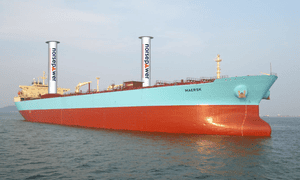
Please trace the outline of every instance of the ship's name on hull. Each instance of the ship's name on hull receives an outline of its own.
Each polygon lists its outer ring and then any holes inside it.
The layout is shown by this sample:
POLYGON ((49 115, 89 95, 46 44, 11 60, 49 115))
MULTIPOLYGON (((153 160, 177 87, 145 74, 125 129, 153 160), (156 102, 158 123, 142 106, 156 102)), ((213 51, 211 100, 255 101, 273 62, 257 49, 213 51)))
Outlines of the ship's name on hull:
POLYGON ((185 89, 185 92, 192 92, 201 91, 201 88, 193 88, 189 89, 185 89))

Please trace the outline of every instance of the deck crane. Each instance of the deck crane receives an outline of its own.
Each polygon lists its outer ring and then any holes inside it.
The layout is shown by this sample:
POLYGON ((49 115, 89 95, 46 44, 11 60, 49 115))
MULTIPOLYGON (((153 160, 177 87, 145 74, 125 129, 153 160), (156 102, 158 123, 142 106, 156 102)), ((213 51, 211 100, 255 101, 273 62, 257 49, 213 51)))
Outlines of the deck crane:
MULTIPOLYGON (((80 83, 78 84, 75 89, 75 93, 79 93, 79 90, 81 86, 88 84, 89 84, 93 81, 88 81, 90 82, 86 82, 80 83)), ((90 87, 89 90, 90 92, 90 87)))

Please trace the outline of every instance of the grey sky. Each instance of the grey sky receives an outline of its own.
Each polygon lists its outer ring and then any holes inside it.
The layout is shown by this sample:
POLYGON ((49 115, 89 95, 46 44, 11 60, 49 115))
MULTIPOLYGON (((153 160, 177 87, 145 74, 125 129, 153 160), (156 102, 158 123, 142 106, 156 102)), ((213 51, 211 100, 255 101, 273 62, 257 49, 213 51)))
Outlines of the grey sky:
MULTIPOLYGON (((152 85, 157 80, 173 81, 189 77, 216 76, 216 64, 214 60, 217 54, 221 54, 221 75, 237 76, 248 75, 258 75, 262 72, 269 73, 270 61, 274 72, 278 73, 279 77, 271 89, 271 101, 263 100, 260 105, 260 114, 300 115, 298 90, 300 87, 299 83, 300 15, 299 11, 300 1, 175 1, 67 1, 20 1, 0 0, 0 77, 1 81, 0 94, 0 107, 13 105, 13 97, 18 95, 19 85, 30 85, 32 79, 41 76, 43 71, 47 71, 47 45, 44 41, 57 40, 61 42, 58 46, 58 86, 75 91, 75 86, 80 82, 92 81, 92 88, 96 89, 96 81, 95 77, 100 76, 100 89, 104 89, 112 83, 119 84, 127 80, 140 80, 140 62, 141 50, 139 36, 146 35, 153 36, 152 45, 152 85)), ((83 92, 87 87, 82 87, 83 92)))

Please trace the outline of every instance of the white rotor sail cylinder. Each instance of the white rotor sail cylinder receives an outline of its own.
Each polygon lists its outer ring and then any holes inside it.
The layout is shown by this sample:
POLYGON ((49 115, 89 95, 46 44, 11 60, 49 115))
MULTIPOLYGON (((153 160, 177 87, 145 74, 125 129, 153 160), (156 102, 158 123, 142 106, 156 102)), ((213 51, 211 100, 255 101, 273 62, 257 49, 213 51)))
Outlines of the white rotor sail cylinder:
POLYGON ((143 36, 139 37, 142 41, 142 76, 143 87, 145 87, 150 86, 151 80, 151 39, 153 39, 153 37, 149 36, 143 36))
POLYGON ((57 73, 58 75, 57 66, 57 44, 61 42, 57 41, 48 41, 45 43, 48 43, 48 94, 56 94, 57 92, 57 73))

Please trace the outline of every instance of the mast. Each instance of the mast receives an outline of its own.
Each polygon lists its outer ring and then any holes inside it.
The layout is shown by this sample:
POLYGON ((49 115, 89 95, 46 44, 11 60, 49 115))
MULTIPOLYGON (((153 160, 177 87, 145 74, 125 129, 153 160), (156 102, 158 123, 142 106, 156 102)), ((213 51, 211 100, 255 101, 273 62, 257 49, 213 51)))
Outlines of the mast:
POLYGON ((41 79, 43 79, 43 85, 45 85, 44 80, 47 79, 47 76, 45 76, 45 71, 43 71, 43 76, 42 77, 40 76, 41 79))
POLYGON ((217 57, 218 58, 214 60, 217 62, 217 79, 220 79, 220 69, 221 71, 220 67, 220 63, 222 60, 221 58, 220 60, 220 56, 218 53, 217 57))
POLYGON ((99 92, 99 81, 100 77, 96 77, 97 81, 97 92, 99 92))

